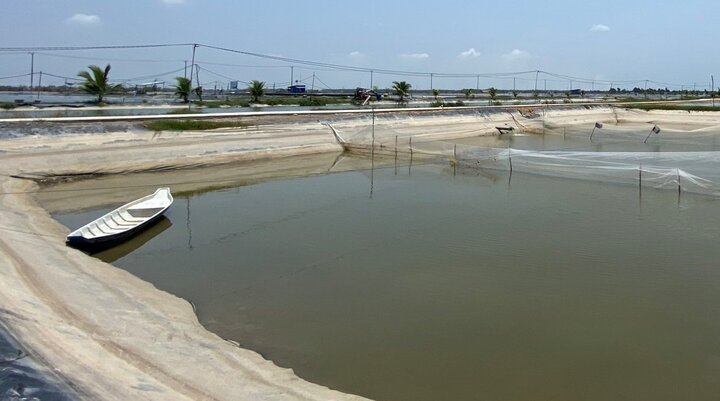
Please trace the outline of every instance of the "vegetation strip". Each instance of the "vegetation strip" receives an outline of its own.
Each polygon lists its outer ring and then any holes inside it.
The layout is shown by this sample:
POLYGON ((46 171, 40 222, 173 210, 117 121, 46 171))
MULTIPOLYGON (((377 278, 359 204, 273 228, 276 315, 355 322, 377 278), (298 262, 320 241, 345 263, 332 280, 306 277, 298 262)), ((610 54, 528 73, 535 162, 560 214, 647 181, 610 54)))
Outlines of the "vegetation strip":
POLYGON ((221 128, 243 128, 247 125, 240 121, 218 121, 196 120, 181 120, 160 120, 150 121, 143 124, 144 127, 150 130, 157 131, 173 131, 196 130, 209 130, 221 128))

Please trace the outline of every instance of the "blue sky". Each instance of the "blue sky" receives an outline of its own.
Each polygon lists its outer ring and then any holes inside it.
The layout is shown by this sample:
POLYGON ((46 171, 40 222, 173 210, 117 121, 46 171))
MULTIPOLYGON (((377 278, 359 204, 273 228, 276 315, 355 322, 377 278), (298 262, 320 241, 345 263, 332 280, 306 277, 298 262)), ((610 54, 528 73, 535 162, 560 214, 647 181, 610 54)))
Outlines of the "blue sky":
MULTIPOLYGON (((720 40, 720 1, 576 1, 457 1, 386 1, 184 0, 4 0, 0 22, 1 47, 108 45, 163 43, 201 43, 285 57, 381 69, 478 74, 532 70, 540 70, 606 81, 645 80, 707 87, 711 73, 719 76, 717 44, 720 40)), ((70 78, 89 64, 112 64, 114 79, 144 78, 170 80, 191 56, 191 47, 147 50, 85 51, 36 54, 35 70, 70 78)), ((290 64, 199 48, 197 56, 202 81, 206 86, 232 78, 246 81, 258 79, 284 86, 290 80, 290 64)), ((316 73, 316 86, 351 87, 369 85, 369 73, 329 71, 296 64, 293 77, 309 84, 312 74, 316 73)), ((28 54, 0 53, 0 77, 28 73, 30 61, 28 54)), ((386 86, 393 80, 405 79, 419 89, 430 87, 429 77, 398 76, 374 74, 374 85, 386 86)), ((476 78, 434 78, 434 87, 476 87, 476 78)), ((480 86, 513 87, 512 79, 481 78, 480 86)), ((531 88, 534 84, 534 73, 516 78, 517 88, 531 88)), ((543 76, 549 88, 566 89, 571 83, 543 76)), ((61 79, 45 76, 46 83, 60 83, 61 79)), ((575 82, 574 87, 590 88, 591 84, 575 82)))

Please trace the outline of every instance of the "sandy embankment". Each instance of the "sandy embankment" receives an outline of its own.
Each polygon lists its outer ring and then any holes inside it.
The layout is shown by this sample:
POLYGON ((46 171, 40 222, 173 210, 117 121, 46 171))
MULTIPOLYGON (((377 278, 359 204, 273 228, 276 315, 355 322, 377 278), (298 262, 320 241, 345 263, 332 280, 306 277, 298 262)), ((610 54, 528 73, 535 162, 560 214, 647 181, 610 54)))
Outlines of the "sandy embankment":
MULTIPOLYGON (((290 370, 277 367, 254 352, 239 348, 207 331, 199 324, 189 304, 127 273, 65 246, 63 241, 68 230, 56 222, 36 203, 33 193, 39 188, 35 182, 13 176, 42 177, 94 174, 122 174, 212 165, 244 160, 328 152, 338 154, 341 149, 327 128, 317 122, 304 122, 201 133, 186 132, 157 135, 151 132, 133 132, 30 137, 0 141, 0 306, 0 318, 35 356, 53 369, 61 380, 70 384, 85 400, 340 400, 362 398, 340 393, 298 378, 290 370)), ((388 135, 425 136, 437 139, 492 134, 495 126, 504 124, 537 128, 543 123, 536 118, 525 118, 516 113, 495 113, 490 115, 466 114, 424 116, 411 118, 389 117, 377 121, 378 133, 388 135)), ((546 120, 559 124, 625 121, 646 124, 657 122, 682 124, 689 114, 672 112, 656 113, 616 111, 608 108, 547 111, 546 120)), ((339 131, 349 136, 367 129, 368 122, 367 118, 333 122, 339 131)), ((720 123, 720 114, 703 113, 695 120, 699 126, 720 123)), ((191 180, 202 181, 203 173, 194 171, 191 180)), ((319 171, 320 166, 306 166, 309 171, 319 171)), ((110 191, 125 200, 127 194, 110 191)))

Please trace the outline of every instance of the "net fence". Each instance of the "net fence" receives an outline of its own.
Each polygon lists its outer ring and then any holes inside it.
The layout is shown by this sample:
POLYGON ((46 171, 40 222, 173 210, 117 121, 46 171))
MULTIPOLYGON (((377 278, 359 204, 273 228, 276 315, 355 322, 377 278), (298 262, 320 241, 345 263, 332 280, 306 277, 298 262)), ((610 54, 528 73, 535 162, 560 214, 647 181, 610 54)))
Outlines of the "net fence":
POLYGON ((503 125, 461 119, 449 126, 419 128, 423 125, 383 120, 334 130, 338 138, 348 150, 358 153, 393 156, 397 159, 431 161, 450 164, 459 173, 489 170, 513 172, 620 184, 715 196, 720 196, 720 150, 719 146, 720 125, 711 125, 689 129, 674 127, 660 129, 653 123, 628 126, 613 124, 569 124, 565 125, 542 122, 544 136, 565 139, 566 149, 515 149, 513 138, 524 136, 539 136, 533 133, 538 129, 537 121, 530 121, 531 130, 527 130, 522 121, 511 121, 503 125), (620 143, 635 151, 601 151, 586 148, 599 143, 620 143), (477 137, 481 139, 470 144, 456 138, 477 137), (685 145, 693 145, 693 151, 683 151, 685 145), (483 141, 489 134, 494 136, 483 141))

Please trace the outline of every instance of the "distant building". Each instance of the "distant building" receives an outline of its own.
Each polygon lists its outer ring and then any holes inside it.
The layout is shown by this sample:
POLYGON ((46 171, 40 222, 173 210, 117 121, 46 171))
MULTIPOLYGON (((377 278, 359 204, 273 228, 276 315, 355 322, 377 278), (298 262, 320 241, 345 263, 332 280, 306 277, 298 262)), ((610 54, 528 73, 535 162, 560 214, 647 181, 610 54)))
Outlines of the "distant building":
POLYGON ((299 94, 306 93, 306 85, 302 84, 298 84, 296 85, 292 85, 288 87, 288 92, 294 94, 299 94))

